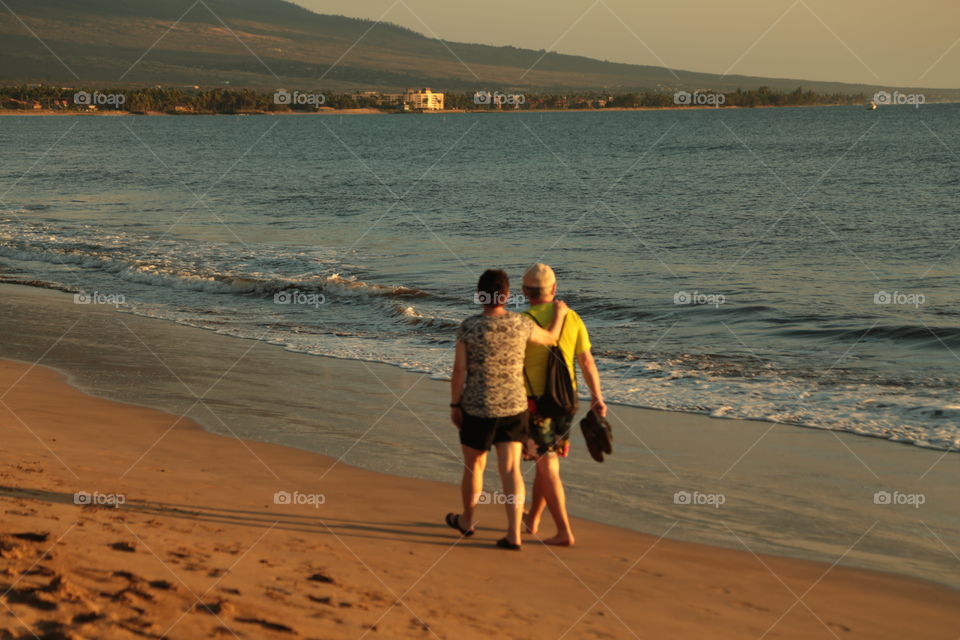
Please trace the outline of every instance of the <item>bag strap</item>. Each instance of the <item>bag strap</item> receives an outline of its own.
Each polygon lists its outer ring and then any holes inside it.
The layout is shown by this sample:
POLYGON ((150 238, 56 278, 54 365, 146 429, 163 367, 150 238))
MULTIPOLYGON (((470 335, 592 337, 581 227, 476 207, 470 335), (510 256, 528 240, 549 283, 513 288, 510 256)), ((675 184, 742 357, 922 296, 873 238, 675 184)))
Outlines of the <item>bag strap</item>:
MULTIPOLYGON (((523 372, 528 393, 528 396, 533 396, 532 383, 531 383, 527 374, 525 366, 523 368, 523 372)), ((523 314, 529 316, 539 327, 544 328, 533 314, 528 310, 523 312, 523 314)), ((564 361, 564 364, 566 364, 565 356, 559 343, 560 342, 559 337, 556 346, 559 349, 564 361)), ((566 321, 566 315, 562 321, 560 335, 562 336, 566 321)))

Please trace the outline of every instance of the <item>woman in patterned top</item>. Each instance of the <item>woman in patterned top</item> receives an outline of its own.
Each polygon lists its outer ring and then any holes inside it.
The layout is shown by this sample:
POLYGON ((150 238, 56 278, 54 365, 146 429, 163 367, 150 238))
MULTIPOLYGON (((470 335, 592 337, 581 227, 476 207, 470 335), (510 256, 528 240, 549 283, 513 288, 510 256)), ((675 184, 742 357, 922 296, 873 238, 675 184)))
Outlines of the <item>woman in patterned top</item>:
POLYGON ((557 342, 567 308, 564 302, 556 301, 555 318, 547 331, 524 315, 506 311, 504 307, 509 295, 508 275, 503 270, 488 270, 480 277, 475 300, 483 305, 483 313, 466 318, 458 329, 451 398, 451 420, 459 430, 465 464, 462 486, 463 514, 448 513, 446 523, 466 537, 473 534, 475 509, 483 497, 483 475, 490 447, 495 444, 503 489, 502 498, 507 510, 508 524, 507 536, 496 543, 500 548, 520 550, 520 527, 524 502, 524 485, 520 470, 521 451, 527 432, 527 396, 523 378, 523 368, 525 349, 528 341, 549 346, 557 342))

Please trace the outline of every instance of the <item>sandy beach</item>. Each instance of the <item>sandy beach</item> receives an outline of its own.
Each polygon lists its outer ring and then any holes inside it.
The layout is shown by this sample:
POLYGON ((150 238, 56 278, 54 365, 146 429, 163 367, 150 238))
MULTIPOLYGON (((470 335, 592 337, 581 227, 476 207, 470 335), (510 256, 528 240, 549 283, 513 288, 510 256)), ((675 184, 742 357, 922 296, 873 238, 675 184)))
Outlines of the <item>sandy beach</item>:
POLYGON ((0 638, 29 637, 26 628, 43 637, 373 637, 510 638, 557 637, 775 637, 952 638, 960 621, 960 593, 931 584, 894 576, 671 541, 582 521, 576 523, 585 542, 579 549, 555 549, 530 543, 520 555, 492 548, 504 515, 495 507, 484 508, 481 529, 474 538, 461 540, 439 521, 444 509, 454 502, 454 487, 360 471, 316 454, 211 435, 173 415, 89 397, 69 387, 61 374, 44 367, 6 361, 0 363, 4 442, 0 460, 4 612, 0 638), (277 491, 323 496, 321 504, 274 504, 277 491), (74 505, 76 493, 86 491, 99 506, 74 505))
MULTIPOLYGON (((250 350, 257 344, 97 308, 70 304, 60 292, 3 285, 2 324, 18 313, 48 314, 55 307, 72 333, 30 361, 0 363, 0 425, 4 435, 0 461, 0 556, 2 560, 0 637, 252 637, 358 638, 362 637, 515 638, 565 637, 866 638, 954 638, 960 618, 960 593, 932 582, 843 566, 841 562, 815 562, 674 540, 671 535, 649 535, 577 518, 578 548, 553 550, 531 539, 520 554, 493 548, 506 518, 497 506, 483 506, 479 534, 462 540, 442 523, 443 514, 457 507, 456 488, 450 484, 361 470, 338 458, 282 446, 210 433, 186 416, 193 406, 171 413, 83 394, 47 364, 56 362, 71 370, 70 380, 91 387, 73 372, 116 357, 124 328, 99 333, 77 324, 95 322, 98 316, 121 319, 156 347, 146 326, 250 350), (291 495, 290 505, 274 502, 278 491, 291 495), (100 506, 74 504, 79 491, 84 499, 100 506)), ((140 362, 111 364, 125 380, 130 401, 147 401, 160 376, 150 378, 146 354, 140 362)), ((266 347, 265 351, 318 364, 329 372, 313 381, 316 393, 338 395, 336 362, 266 347)), ((243 374, 224 372, 234 359, 221 351, 220 375, 239 404, 257 392, 243 374)), ((31 342, 24 332, 12 331, 5 352, 31 342)), ((174 362, 185 385, 208 388, 174 362)), ((350 421, 350 406, 333 409, 339 421, 350 421)), ((210 393, 210 412, 224 409, 210 393)), ((200 353, 193 354, 199 372, 206 364, 200 353)), ((843 543, 851 552, 857 540, 843 543)))

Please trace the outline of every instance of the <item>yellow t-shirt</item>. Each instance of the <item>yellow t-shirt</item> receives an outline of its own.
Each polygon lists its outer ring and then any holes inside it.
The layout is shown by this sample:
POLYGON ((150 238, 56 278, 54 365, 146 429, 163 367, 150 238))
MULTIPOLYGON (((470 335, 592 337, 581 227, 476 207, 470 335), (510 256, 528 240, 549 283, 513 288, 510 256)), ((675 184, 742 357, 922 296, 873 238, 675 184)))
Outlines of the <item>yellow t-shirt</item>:
MULTIPOLYGON (((565 318, 563 329, 560 336, 559 343, 569 368, 571 378, 576 390, 576 375, 574 366, 575 356, 591 349, 591 345, 586 327, 579 315, 570 309, 565 318)), ((527 392, 538 397, 544 393, 546 382, 547 359, 549 355, 549 347, 528 342, 526 346, 524 368, 527 384, 527 392)), ((531 306, 528 310, 542 327, 548 328, 554 317, 554 306, 552 302, 531 306)))

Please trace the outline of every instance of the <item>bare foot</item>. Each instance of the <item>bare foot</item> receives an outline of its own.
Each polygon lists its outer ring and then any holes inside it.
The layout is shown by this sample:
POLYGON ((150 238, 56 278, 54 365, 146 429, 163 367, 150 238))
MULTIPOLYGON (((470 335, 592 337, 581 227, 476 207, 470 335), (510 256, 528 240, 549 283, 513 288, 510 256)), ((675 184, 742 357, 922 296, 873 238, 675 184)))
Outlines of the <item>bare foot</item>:
POLYGON ((534 520, 529 512, 525 512, 522 519, 523 529, 525 533, 532 534, 534 535, 538 533, 539 527, 539 520, 534 520))
POLYGON ((571 534, 558 534, 550 538, 545 539, 541 542, 548 545, 573 547, 575 543, 575 537, 571 534))

